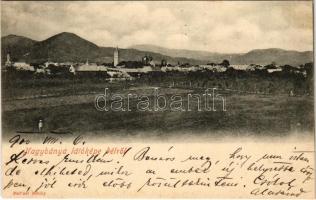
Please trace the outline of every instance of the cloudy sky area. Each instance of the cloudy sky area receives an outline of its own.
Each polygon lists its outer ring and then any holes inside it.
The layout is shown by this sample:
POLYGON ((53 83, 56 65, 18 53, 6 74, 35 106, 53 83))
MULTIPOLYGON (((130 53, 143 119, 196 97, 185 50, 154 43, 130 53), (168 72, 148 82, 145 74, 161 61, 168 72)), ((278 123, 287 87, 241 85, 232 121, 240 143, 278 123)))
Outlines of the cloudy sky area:
POLYGON ((100 46, 118 46, 124 48, 137 44, 152 44, 169 48, 199 50, 227 53, 235 53, 246 52, 253 49, 270 48, 280 48, 304 51, 313 49, 313 42, 312 2, 300 2, 296 1, 288 2, 182 2, 7 2, 2 1, 1 12, 1 27, 2 35, 14 34, 28 37, 37 40, 43 40, 55 34, 62 32, 72 32, 100 46))

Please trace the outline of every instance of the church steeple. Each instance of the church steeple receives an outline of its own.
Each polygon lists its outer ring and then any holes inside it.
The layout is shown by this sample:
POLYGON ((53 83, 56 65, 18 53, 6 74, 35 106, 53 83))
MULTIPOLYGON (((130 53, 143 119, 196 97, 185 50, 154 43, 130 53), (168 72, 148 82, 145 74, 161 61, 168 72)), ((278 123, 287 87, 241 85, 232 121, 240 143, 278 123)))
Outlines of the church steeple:
POLYGON ((7 54, 7 59, 5 65, 6 66, 10 66, 11 65, 11 61, 10 54, 7 54))
POLYGON ((114 61, 115 62, 113 62, 115 67, 116 66, 117 66, 119 62, 119 56, 118 47, 116 47, 114 51, 114 59, 113 57, 114 61))

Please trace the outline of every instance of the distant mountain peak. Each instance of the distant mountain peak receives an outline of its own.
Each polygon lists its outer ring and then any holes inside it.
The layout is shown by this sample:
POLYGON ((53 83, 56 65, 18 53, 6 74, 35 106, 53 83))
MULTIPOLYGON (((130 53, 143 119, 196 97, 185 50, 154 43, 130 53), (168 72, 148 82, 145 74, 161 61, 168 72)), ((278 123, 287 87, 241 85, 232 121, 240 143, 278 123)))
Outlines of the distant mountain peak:
POLYGON ((55 46, 57 49, 57 45, 60 48, 66 48, 70 50, 72 47, 74 51, 75 49, 80 52, 80 48, 90 48, 96 50, 99 48, 97 45, 73 33, 67 32, 62 32, 52 36, 47 39, 40 42, 38 43, 45 46, 55 46))
MULTIPOLYGON (((59 33, 59 34, 63 34, 76 35, 75 33, 69 32, 64 31, 64 32, 59 33)), ((57 35, 58 35, 58 34, 57 33, 57 35)))
POLYGON ((71 38, 84 40, 88 42, 90 42, 73 33, 67 32, 62 32, 60 33, 59 33, 50 37, 47 39, 45 40, 48 40, 58 38, 67 38, 71 39, 71 38))
POLYGON ((59 33, 53 36, 53 37, 56 36, 69 36, 80 37, 74 33, 68 32, 62 32, 60 33, 59 33))
POLYGON ((1 51, 2 55, 1 58, 2 64, 6 58, 7 54, 11 54, 10 55, 13 60, 17 60, 24 59, 24 55, 28 52, 30 51, 30 50, 37 41, 31 39, 26 37, 12 34, 9 34, 9 35, 2 37, 1 38, 1 51))
POLYGON ((312 52, 310 51, 303 51, 293 50, 289 50, 278 48, 267 48, 265 49, 254 49, 248 52, 248 53, 257 52, 268 52, 272 53, 287 52, 302 52, 300 53, 307 52, 312 52))
MULTIPOLYGON (((9 52, 14 60, 26 60, 29 62, 36 62, 45 61, 48 59, 58 62, 70 61, 77 62, 85 61, 88 59, 92 62, 112 62, 113 58, 113 47, 100 47, 93 43, 71 32, 61 32, 42 41, 38 42, 25 37, 12 34, 2 37, 2 62, 6 59, 5 55, 9 52)), ((290 51, 278 48, 258 49, 251 50, 247 53, 234 53, 230 54, 226 53, 217 53, 205 51, 178 49, 170 49, 154 45, 141 44, 132 46, 127 49, 120 49, 120 61, 131 61, 140 60, 145 55, 151 55, 157 63, 164 59, 166 59, 168 63, 178 63, 205 64, 210 62, 219 63, 226 59, 228 59, 231 64, 251 64, 253 63, 262 65, 274 62, 280 65, 288 64, 293 65, 305 64, 305 63, 313 61, 313 51, 307 51, 303 52, 295 51, 290 51)))
POLYGON ((2 36, 5 37, 9 38, 14 37, 22 37, 24 36, 19 36, 14 34, 10 34, 6 36, 2 36))
POLYGON ((2 40, 11 40, 14 39, 12 40, 21 39, 32 41, 36 41, 34 40, 23 36, 12 34, 7 35, 2 37, 1 36, 2 40))
POLYGON ((278 64, 290 64, 294 65, 303 64, 312 61, 312 51, 306 51, 302 52, 293 50, 287 50, 279 48, 254 49, 246 53, 234 53, 230 54, 209 52, 207 51, 202 51, 178 49, 170 49, 154 45, 141 44, 132 46, 131 48, 144 51, 149 51, 162 54, 167 55, 174 57, 182 57, 205 61, 210 62, 220 62, 225 59, 227 59, 233 64, 250 64, 254 63, 263 65, 268 64, 272 62, 276 62, 278 64))

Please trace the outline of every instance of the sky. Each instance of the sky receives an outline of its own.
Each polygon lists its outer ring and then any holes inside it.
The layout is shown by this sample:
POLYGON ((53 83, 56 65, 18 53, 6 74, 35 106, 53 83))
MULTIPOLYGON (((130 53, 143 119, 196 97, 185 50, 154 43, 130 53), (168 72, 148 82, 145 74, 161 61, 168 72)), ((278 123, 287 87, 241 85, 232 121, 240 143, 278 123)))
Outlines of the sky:
POLYGON ((276 48, 304 51, 313 49, 313 29, 312 2, 303 1, 279 2, 240 1, 236 2, 229 1, 219 2, 202 1, 196 2, 185 1, 165 2, 148 2, 144 1, 126 2, 95 1, 89 2, 78 1, 72 2, 62 2, 58 1, 50 2, 23 2, 1 1, 1 35, 15 34, 41 41, 61 32, 72 32, 100 46, 117 46, 124 48, 138 44, 151 44, 168 48, 198 50, 225 53, 244 53, 253 49, 276 48))

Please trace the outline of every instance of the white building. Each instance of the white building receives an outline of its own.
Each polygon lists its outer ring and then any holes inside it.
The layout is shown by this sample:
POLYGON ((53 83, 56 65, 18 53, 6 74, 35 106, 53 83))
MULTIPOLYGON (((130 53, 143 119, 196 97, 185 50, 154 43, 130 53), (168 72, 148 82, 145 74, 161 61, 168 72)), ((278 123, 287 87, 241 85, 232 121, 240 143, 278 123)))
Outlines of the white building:
POLYGON ((264 66, 254 64, 250 64, 246 69, 246 71, 252 71, 259 70, 263 70, 264 68, 264 66))
POLYGON ((35 71, 34 67, 27 63, 23 62, 15 62, 14 64, 13 62, 13 67, 14 67, 18 70, 34 71, 35 71))
POLYGON ((59 66, 59 63, 47 61, 47 62, 44 63, 44 64, 46 68, 50 65, 59 66))
POLYGON ((82 64, 84 65, 80 65, 75 67, 72 65, 70 66, 69 71, 74 74, 78 73, 79 72, 96 72, 107 71, 107 68, 103 66, 94 64, 82 64))
POLYGON ((277 68, 275 69, 267 69, 268 73, 277 72, 279 72, 283 70, 281 68, 277 68))
POLYGON ((36 68, 35 73, 38 74, 50 74, 50 70, 44 67, 40 67, 42 68, 36 68))
POLYGON ((141 68, 126 68, 122 67, 116 68, 120 71, 127 73, 147 73, 153 71, 153 70, 152 66, 144 66, 141 68))
POLYGON ((126 72, 127 71, 122 70, 122 67, 121 69, 113 68, 107 68, 107 74, 111 77, 106 80, 109 80, 110 82, 115 81, 120 81, 129 80, 133 80, 135 79, 126 72))
POLYGON ((248 69, 249 65, 231 65, 229 66, 236 70, 240 70, 245 71, 248 69))
POLYGON ((212 70, 210 71, 217 72, 224 72, 228 69, 227 68, 221 65, 199 65, 200 68, 205 69, 212 70))
POLYGON ((155 67, 155 63, 152 59, 149 63, 149 65, 155 67))

